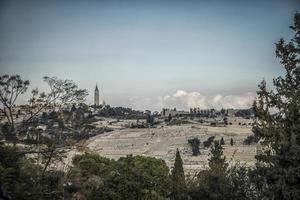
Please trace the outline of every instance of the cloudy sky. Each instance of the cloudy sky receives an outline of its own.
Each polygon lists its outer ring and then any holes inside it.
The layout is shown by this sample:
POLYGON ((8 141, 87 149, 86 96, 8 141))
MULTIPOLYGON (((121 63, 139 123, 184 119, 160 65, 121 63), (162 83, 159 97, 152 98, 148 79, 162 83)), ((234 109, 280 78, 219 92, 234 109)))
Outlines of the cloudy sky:
MULTIPOLYGON (((288 28, 292 23, 294 13, 300 10, 300 4, 295 0, 235 1, 196 1, 156 0, 116 1, 112 0, 102 1, 71 1, 55 0, 0 1, 0 74, 19 74, 25 79, 30 79, 32 88, 38 87, 45 91, 47 87, 42 81, 43 76, 56 76, 63 79, 72 79, 82 88, 89 89, 88 103, 92 103, 94 86, 98 83, 102 99, 114 106, 126 106, 141 110, 146 109, 159 110, 163 107, 176 107, 180 109, 187 109, 192 106, 199 106, 204 108, 217 107, 230 107, 243 108, 251 105, 258 83, 264 78, 268 81, 284 72, 274 54, 274 44, 282 37, 289 39, 293 34, 288 28)), ((27 99, 26 94, 21 101, 27 99)))

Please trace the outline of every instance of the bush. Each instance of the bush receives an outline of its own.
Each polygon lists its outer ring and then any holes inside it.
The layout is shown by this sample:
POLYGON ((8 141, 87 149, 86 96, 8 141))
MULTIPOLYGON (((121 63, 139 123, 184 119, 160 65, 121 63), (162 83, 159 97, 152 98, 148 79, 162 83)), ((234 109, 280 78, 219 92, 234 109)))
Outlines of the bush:
POLYGON ((215 136, 213 136, 209 137, 205 142, 204 140, 203 144, 205 148, 209 148, 212 144, 215 138, 215 136))
POLYGON ((199 148, 200 143, 201 143, 199 139, 197 138, 192 138, 194 139, 189 139, 188 142, 191 146, 192 148, 192 153, 193 151, 192 155, 195 156, 199 155, 201 154, 199 148))
POLYGON ((247 137, 243 142, 244 145, 249 145, 256 144, 258 142, 257 138, 253 135, 251 135, 247 137))
POLYGON ((225 145, 225 142, 223 136, 220 141, 221 146, 222 145, 225 145))

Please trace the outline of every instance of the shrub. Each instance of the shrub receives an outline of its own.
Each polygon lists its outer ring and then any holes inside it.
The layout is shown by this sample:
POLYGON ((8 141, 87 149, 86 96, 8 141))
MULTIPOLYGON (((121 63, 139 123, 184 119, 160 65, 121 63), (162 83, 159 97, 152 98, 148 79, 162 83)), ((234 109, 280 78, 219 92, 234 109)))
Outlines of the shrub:
POLYGON ((199 148, 200 143, 201 143, 199 139, 197 138, 192 138, 194 139, 189 139, 188 142, 191 146, 192 148, 192 153, 193 151, 192 155, 195 156, 199 155, 201 154, 199 148))
POLYGON ((205 148, 209 148, 212 144, 215 138, 215 136, 213 136, 209 137, 205 142, 204 140, 203 144, 205 148))
POLYGON ((244 145, 249 145, 256 144, 258 142, 257 138, 253 135, 249 135, 243 142, 244 145))

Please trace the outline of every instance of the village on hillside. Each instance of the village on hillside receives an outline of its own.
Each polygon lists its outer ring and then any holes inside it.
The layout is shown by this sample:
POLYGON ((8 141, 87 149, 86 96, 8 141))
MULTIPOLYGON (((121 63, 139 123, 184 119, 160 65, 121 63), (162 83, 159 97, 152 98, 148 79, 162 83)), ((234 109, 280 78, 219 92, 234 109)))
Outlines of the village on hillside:
MULTIPOLYGON (((49 140, 54 140, 60 148, 66 151, 66 159, 54 165, 60 169, 66 168, 74 154, 80 154, 77 150, 78 143, 85 145, 86 150, 99 153, 99 155, 110 158, 115 159, 129 155, 139 155, 150 156, 163 159, 171 169, 174 162, 176 149, 180 149, 184 163, 184 168, 187 173, 193 173, 201 169, 206 169, 207 165, 210 148, 214 140, 218 140, 222 141, 225 156, 230 159, 232 165, 239 162, 249 165, 254 165, 254 158, 257 152, 257 145, 251 130, 254 115, 252 109, 208 109, 192 108, 188 111, 163 108, 160 112, 156 111, 152 112, 150 110, 138 111, 122 107, 112 107, 105 103, 99 104, 99 91, 97 85, 94 92, 94 105, 87 105, 83 103, 76 105, 67 105, 63 107, 50 106, 35 116, 36 123, 28 125, 26 132, 22 133, 22 137, 19 141, 37 143, 49 140)), ((16 119, 15 124, 20 123, 30 116, 34 110, 31 105, 21 105, 13 107, 12 114, 16 119)), ((2 139, 4 139, 7 122, 6 118, 2 115, 1 120, 2 139)))

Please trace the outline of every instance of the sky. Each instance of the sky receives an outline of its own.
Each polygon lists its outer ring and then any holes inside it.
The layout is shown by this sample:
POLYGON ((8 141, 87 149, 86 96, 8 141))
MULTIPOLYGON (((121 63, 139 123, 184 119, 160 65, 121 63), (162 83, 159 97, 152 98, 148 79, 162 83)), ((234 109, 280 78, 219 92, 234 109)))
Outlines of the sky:
MULTIPOLYGON (((70 79, 75 81, 79 87, 87 89, 90 94, 87 99, 87 103, 93 103, 93 91, 97 83, 100 90, 100 98, 113 106, 124 106, 142 110, 148 109, 157 110, 167 107, 187 110, 191 107, 212 108, 247 108, 252 104, 259 82, 264 79, 271 83, 272 78, 283 75, 284 71, 275 55, 275 43, 281 38, 290 39, 293 35, 289 27, 293 22, 293 15, 300 10, 299 0, 232 1, 200 0, 171 0, 102 1, 26 0, 27 1, 3 0, 0 3, 0 74, 19 74, 24 79, 29 79, 31 83, 30 90, 37 87, 42 91, 47 91, 47 86, 42 80, 42 76, 55 76, 61 79, 70 79)), ((23 95, 19 102, 26 102, 28 95, 23 95)))

